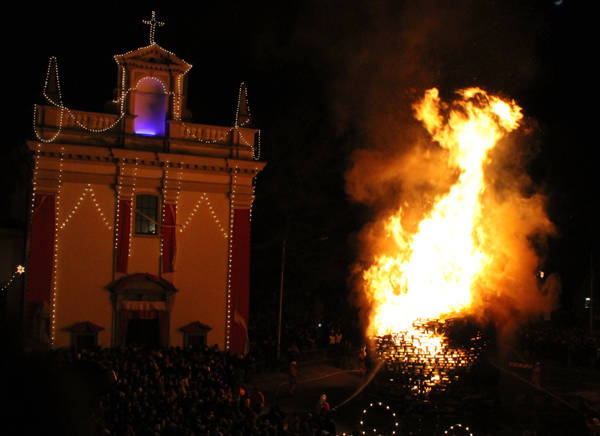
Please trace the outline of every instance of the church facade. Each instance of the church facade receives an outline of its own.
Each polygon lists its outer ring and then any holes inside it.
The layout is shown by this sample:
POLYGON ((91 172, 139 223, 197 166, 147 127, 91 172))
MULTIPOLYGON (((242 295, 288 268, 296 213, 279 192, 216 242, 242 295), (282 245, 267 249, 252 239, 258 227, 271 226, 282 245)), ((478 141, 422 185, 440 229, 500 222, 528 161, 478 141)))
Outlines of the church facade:
POLYGON ((236 117, 232 128, 186 122, 186 79, 191 66, 151 40, 148 46, 114 57, 119 71, 114 114, 69 110, 61 101, 56 60, 51 58, 43 94, 49 104, 37 107, 34 116, 35 138, 28 143, 34 162, 28 245, 28 261, 24 314, 25 332, 31 343, 48 343, 51 347, 100 345, 105 347, 136 344, 154 346, 181 346, 205 343, 236 353, 244 353, 248 346, 247 329, 249 304, 250 226, 254 179, 264 166, 258 159, 258 130, 247 127, 250 121, 244 84, 240 88, 236 117))

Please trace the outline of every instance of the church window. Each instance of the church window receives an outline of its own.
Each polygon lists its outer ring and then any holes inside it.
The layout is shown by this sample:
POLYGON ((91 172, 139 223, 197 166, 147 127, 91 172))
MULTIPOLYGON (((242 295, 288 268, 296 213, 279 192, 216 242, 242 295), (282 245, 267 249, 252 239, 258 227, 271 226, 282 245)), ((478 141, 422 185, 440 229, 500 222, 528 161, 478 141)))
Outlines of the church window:
POLYGON ((135 234, 157 235, 158 201, 158 197, 154 195, 148 195, 145 194, 136 196, 135 221, 135 234))
POLYGON ((134 130, 136 134, 150 136, 164 136, 165 130, 167 100, 167 96, 162 82, 155 78, 151 77, 143 77, 137 84, 135 91, 135 102, 134 113, 136 117, 134 123, 134 130))

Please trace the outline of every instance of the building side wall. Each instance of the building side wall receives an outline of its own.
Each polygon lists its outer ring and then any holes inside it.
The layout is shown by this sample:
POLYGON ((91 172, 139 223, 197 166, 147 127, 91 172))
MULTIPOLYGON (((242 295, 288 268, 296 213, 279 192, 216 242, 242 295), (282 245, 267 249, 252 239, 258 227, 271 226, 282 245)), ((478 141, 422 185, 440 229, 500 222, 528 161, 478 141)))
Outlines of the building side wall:
POLYGON ((59 218, 57 279, 56 306, 56 347, 70 346, 70 334, 66 329, 78 322, 89 321, 104 328, 98 335, 98 345, 103 346, 111 346, 111 331, 112 311, 109 291, 105 287, 112 281, 113 255, 113 230, 109 228, 114 218, 114 191, 107 185, 92 185, 100 209, 108 221, 108 225, 102 218, 90 195, 86 195, 80 202, 78 208, 74 209, 86 185, 82 183, 64 183, 60 192, 60 214, 59 218))
POLYGON ((194 207, 203 194, 199 192, 183 192, 180 197, 177 214, 178 224, 186 225, 181 232, 177 230, 177 250, 174 273, 165 275, 165 279, 172 280, 178 290, 171 314, 170 337, 170 345, 183 345, 183 335, 178 329, 193 321, 199 321, 213 328, 207 335, 207 345, 217 345, 223 350, 225 339, 225 322, 228 255, 228 242, 222 230, 227 234, 229 215, 229 199, 225 193, 206 193, 215 214, 220 223, 220 227, 213 217, 206 201, 201 201, 193 215, 194 207))

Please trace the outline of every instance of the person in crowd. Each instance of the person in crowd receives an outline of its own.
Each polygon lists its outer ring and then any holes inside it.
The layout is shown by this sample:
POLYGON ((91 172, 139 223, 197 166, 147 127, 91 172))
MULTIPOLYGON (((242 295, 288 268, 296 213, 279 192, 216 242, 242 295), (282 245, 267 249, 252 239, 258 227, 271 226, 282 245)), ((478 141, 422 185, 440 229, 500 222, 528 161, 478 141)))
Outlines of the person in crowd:
POLYGON ((297 384, 297 377, 298 373, 297 366, 297 362, 293 360, 290 364, 288 374, 288 379, 289 383, 288 388, 288 392, 292 397, 295 393, 297 384))
POLYGON ((316 411, 317 415, 319 415, 323 413, 329 413, 331 409, 329 403, 327 402, 327 398, 326 394, 322 394, 319 399, 318 403, 317 404, 316 411))

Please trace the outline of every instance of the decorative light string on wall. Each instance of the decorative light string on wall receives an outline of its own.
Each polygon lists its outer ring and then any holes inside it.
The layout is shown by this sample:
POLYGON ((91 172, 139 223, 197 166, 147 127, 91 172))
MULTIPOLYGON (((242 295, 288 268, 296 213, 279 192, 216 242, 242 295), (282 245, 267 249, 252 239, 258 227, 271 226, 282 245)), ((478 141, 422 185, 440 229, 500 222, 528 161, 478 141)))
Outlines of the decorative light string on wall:
POLYGON ((54 240, 53 270, 52 287, 50 306, 50 315, 51 319, 50 330, 50 345, 54 347, 56 332, 56 318, 58 294, 58 282, 60 243, 59 230, 59 221, 61 209, 61 193, 63 182, 64 146, 60 146, 60 155, 58 172, 57 189, 55 197, 55 217, 54 240))
POLYGON ((232 272, 233 248, 233 235, 234 227, 235 205, 235 199, 237 188, 237 175, 239 171, 239 167, 237 166, 232 170, 230 196, 229 219, 228 252, 227 279, 226 300, 226 332, 225 349, 229 350, 230 345, 231 319, 231 290, 232 286, 231 282, 232 272))
POLYGON ((179 201, 181 193, 182 187, 183 169, 184 165, 183 162, 179 162, 178 166, 179 170, 177 174, 176 199, 175 197, 175 224, 179 216, 179 201))
POLYGON ((37 182, 39 170, 39 163, 41 151, 41 143, 37 143, 34 154, 34 165, 32 181, 32 194, 30 208, 30 217, 33 217, 35 206, 35 201, 37 193, 37 182))
POLYGON ((133 234, 135 226, 135 216, 134 211, 136 204, 135 205, 136 197, 136 191, 137 177, 139 165, 139 158, 135 156, 135 163, 133 172, 131 202, 132 200, 132 207, 130 207, 130 222, 128 240, 128 258, 130 258, 133 252, 133 234))
POLYGON ((64 229, 78 210, 82 202, 86 198, 90 198, 105 226, 110 230, 112 230, 112 226, 107 218, 103 212, 96 198, 95 193, 90 183, 85 185, 82 193, 79 197, 71 211, 67 215, 66 217, 59 227, 60 230, 64 229))
POLYGON ((117 180, 117 198, 115 212, 115 232, 114 249, 117 250, 119 241, 120 229, 119 225, 120 211, 120 202, 122 193, 122 189, 125 167, 125 159, 121 159, 119 166, 117 180))
MULTIPOLYGON (((160 222, 163 226, 165 222, 165 216, 167 205, 167 200, 166 202, 168 191, 168 187, 169 177, 168 173, 170 164, 167 159, 163 167, 163 199, 161 211, 161 220, 160 222)), ((160 255, 161 259, 163 255, 164 240, 163 239, 163 232, 159 230, 159 238, 160 242, 159 247, 160 255)))
MULTIPOLYGON (((42 137, 38 130, 37 123, 38 112, 37 105, 34 105, 33 114, 33 130, 36 137, 40 142, 49 143, 55 142, 62 132, 64 125, 64 113, 66 112, 76 126, 91 133, 104 133, 116 127, 126 117, 125 102, 130 93, 136 91, 139 81, 134 88, 125 89, 126 77, 126 69, 121 65, 121 94, 113 103, 119 104, 120 112, 115 121, 102 128, 92 128, 81 122, 71 109, 64 105, 62 95, 57 58, 52 56, 49 60, 42 94, 46 101, 60 110, 57 131, 49 138, 42 137), (54 70, 58 98, 58 102, 54 101, 47 93, 51 70, 54 70)), ((225 130, 221 136, 215 139, 198 138, 186 124, 182 122, 185 134, 198 142, 210 144, 221 144, 226 141, 228 136, 235 132, 238 136, 242 144, 251 148, 253 159, 260 160, 261 135, 259 129, 257 137, 257 146, 255 147, 254 142, 245 138, 240 129, 246 126, 251 118, 239 124, 239 110, 242 97, 250 114, 246 88, 243 81, 238 93, 238 103, 236 107, 236 117, 233 126, 225 130)), ((146 76, 159 82, 165 95, 169 95, 173 103, 173 112, 176 120, 181 120, 181 107, 183 98, 182 81, 181 73, 176 80, 177 92, 168 92, 161 80, 151 76, 146 76)), ((175 55, 167 50, 169 54, 175 55)))
POLYGON ((15 278, 25 273, 25 267, 21 265, 17 265, 10 277, 0 286, 0 291, 7 291, 7 290, 11 285, 14 282, 15 278))
POLYGON ((200 198, 195 202, 194 206, 186 219, 179 229, 179 233, 183 233, 191 223, 194 217, 198 211, 200 204, 205 203, 213 220, 221 233, 225 239, 228 239, 229 237, 228 231, 224 228, 215 211, 206 192, 202 192, 200 198))

